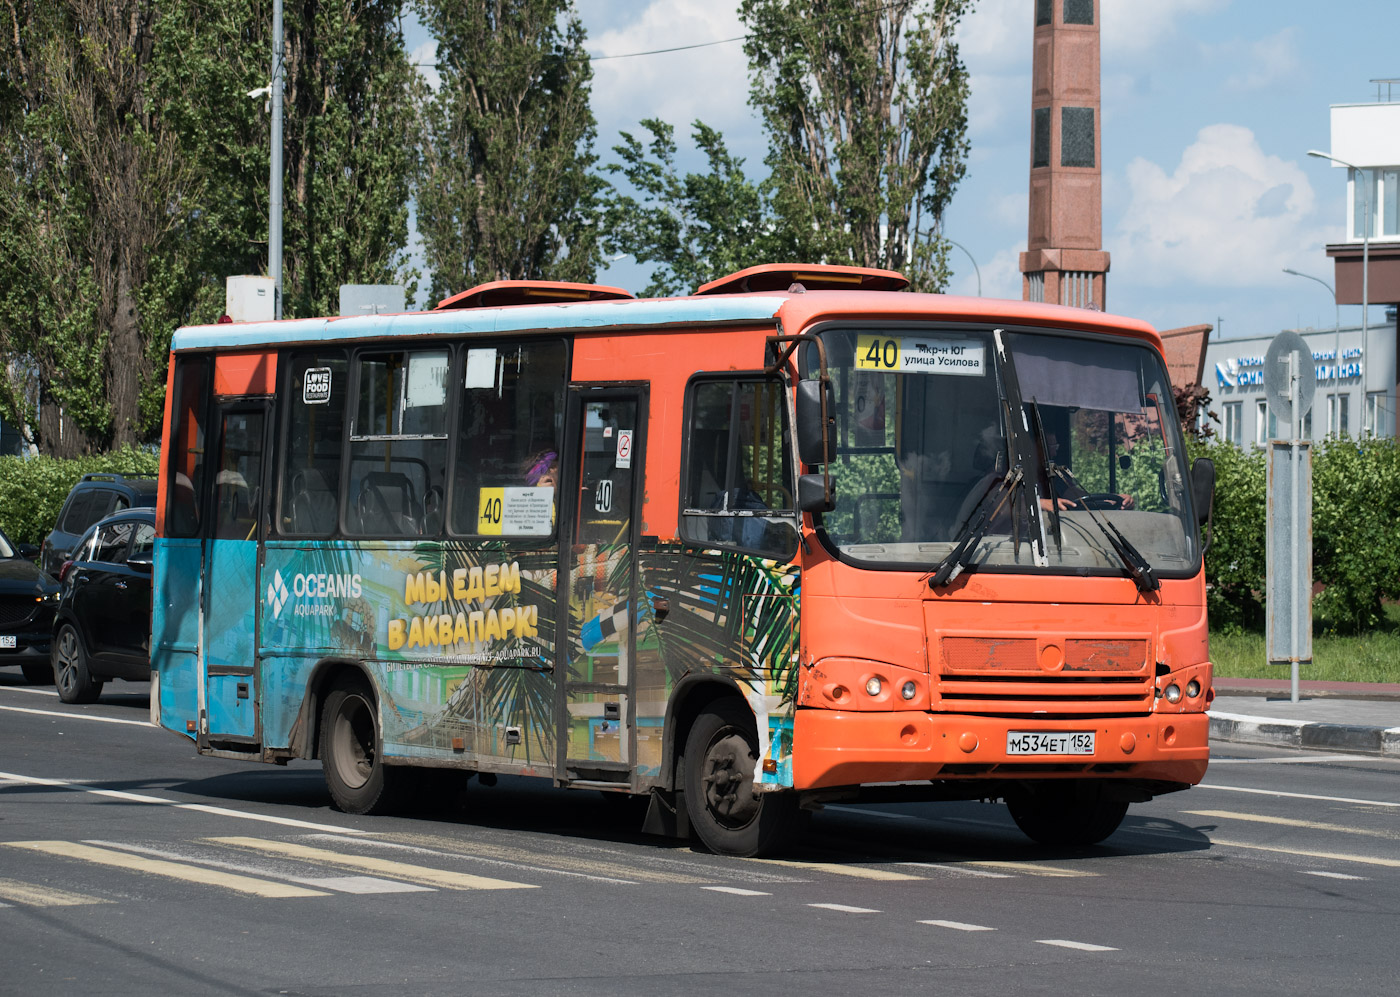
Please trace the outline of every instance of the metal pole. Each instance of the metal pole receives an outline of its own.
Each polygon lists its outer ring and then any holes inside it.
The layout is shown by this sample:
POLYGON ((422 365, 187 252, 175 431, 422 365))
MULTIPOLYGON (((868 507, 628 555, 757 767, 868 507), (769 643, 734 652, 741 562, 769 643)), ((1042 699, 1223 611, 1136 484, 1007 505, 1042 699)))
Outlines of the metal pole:
POLYGON ((1291 532, 1294 539, 1291 545, 1293 559, 1289 597, 1292 605, 1293 630, 1291 672, 1291 703, 1299 702, 1300 667, 1298 658, 1302 644, 1300 628, 1301 608, 1298 603, 1300 589, 1303 583, 1300 561, 1302 547, 1299 528, 1299 508, 1301 504, 1301 484, 1299 480, 1300 446, 1299 442, 1302 419, 1299 386, 1302 372, 1298 370, 1298 359, 1296 353, 1290 353, 1289 359, 1291 422, 1291 436, 1290 447, 1292 484, 1291 532))
POLYGON ((976 274, 978 291, 977 296, 982 297, 982 288, 980 276, 980 269, 970 251, 960 244, 944 236, 943 238, 952 245, 962 250, 969 258, 973 265, 976 274))
POLYGON ((271 134, 268 263, 269 274, 274 280, 274 318, 281 320, 283 300, 282 249, 283 165, 283 0, 273 0, 273 43, 271 89, 271 134))
MULTIPOLYGON (((1334 392, 1339 391, 1340 373, 1340 309, 1335 290, 1332 286, 1320 278, 1288 268, 1283 268, 1283 272, 1308 279, 1318 283, 1325 287, 1334 298, 1334 355, 1333 388, 1334 392)), ((1335 407, 1340 405, 1335 393, 1333 397, 1335 407)), ((1333 409, 1329 409, 1329 418, 1333 413, 1333 409)), ((1335 431, 1337 427, 1332 425, 1330 428, 1335 431)))

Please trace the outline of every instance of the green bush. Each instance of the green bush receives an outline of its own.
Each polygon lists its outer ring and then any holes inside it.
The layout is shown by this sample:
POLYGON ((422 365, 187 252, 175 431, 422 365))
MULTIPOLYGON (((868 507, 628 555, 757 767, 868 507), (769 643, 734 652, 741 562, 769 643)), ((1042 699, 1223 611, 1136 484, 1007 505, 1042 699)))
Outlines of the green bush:
POLYGON ((159 455, 143 450, 125 448, 111 453, 68 459, 40 456, 25 458, 10 456, 0 457, 0 526, 13 542, 39 544, 54 526, 63 503, 72 488, 84 474, 103 472, 153 478, 158 474, 159 455))
MULTIPOLYGON (((1324 633, 1355 633, 1375 628, 1383 619, 1383 601, 1400 598, 1400 442, 1391 438, 1331 439, 1315 443, 1313 451, 1313 580, 1323 588, 1314 599, 1314 621, 1324 633)), ((1217 477, 1212 547, 1205 558, 1211 628, 1228 633, 1262 628, 1266 579, 1266 464, 1264 451, 1218 442, 1190 444, 1191 456, 1208 456, 1215 462, 1217 477)))

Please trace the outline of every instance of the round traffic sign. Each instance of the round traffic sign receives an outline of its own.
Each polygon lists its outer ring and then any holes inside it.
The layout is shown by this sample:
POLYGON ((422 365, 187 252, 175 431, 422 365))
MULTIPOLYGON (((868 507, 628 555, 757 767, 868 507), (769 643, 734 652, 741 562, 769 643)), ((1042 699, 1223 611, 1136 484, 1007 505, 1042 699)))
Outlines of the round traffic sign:
POLYGON ((1294 423, 1294 387, 1291 383, 1291 377, 1297 379, 1296 394, 1299 420, 1305 417, 1312 407, 1316 386, 1316 370, 1311 351, 1302 336, 1292 331, 1283 331, 1273 338, 1266 352, 1263 375, 1268 407, 1280 423, 1294 423))

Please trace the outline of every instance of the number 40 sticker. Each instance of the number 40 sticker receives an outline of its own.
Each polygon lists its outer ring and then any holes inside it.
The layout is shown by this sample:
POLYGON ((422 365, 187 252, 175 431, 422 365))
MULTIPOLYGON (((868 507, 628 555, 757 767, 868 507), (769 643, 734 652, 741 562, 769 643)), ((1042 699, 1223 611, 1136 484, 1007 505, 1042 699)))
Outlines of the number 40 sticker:
POLYGON ((901 343, 900 338, 863 334, 858 336, 856 356, 856 368, 893 371, 901 369, 900 359, 901 343))

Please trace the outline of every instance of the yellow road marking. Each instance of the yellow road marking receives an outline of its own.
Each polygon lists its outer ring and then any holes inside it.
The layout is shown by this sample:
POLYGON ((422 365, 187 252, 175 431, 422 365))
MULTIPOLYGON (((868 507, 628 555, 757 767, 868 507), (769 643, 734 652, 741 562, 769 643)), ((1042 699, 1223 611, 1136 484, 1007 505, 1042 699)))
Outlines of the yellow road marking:
POLYGON ((1195 816, 1246 821, 1260 823, 1384 838, 1394 840, 1400 836, 1388 831, 1348 827, 1343 825, 1236 812, 1209 810, 1192 810, 1183 812, 1195 816))
POLYGON ((359 855, 349 854, 287 842, 249 837, 232 836, 205 839, 212 842, 345 868, 359 870, 427 885, 462 890, 492 890, 538 888, 534 885, 477 876, 459 872, 359 855))
POLYGON ((769 859, 749 859, 749 861, 790 868, 819 871, 852 877, 881 881, 924 881, 925 877, 921 877, 892 871, 832 863, 769 859))
POLYGON ((1211 838, 1212 845, 1240 848, 1292 855, 1300 857, 1325 859, 1394 868, 1400 868, 1400 860, 1340 853, 1301 850, 1296 848, 1267 846, 1211 838))
POLYGON ((983 860, 961 860, 945 863, 951 865, 964 865, 1002 870, 1050 878, 1067 878, 1096 877, 1099 873, 1083 870, 1073 870, 1057 867, 1024 862, 983 860))
POLYGON ((180 863, 64 841, 23 841, 3 843, 10 846, 88 862, 190 882, 221 887, 249 895, 272 898, 327 896, 325 892, 287 884, 180 863))
POLYGON ((21 904, 39 907, 56 907, 111 903, 110 900, 38 886, 8 879, 0 879, 0 898, 21 904))
POLYGON ((523 865, 532 865, 536 868, 625 881, 693 885, 712 882, 714 878, 705 878, 685 874, 654 871, 601 860, 562 855, 552 855, 519 848, 476 842, 461 842, 430 835, 396 834, 390 840, 406 845, 448 852, 473 857, 523 865))

